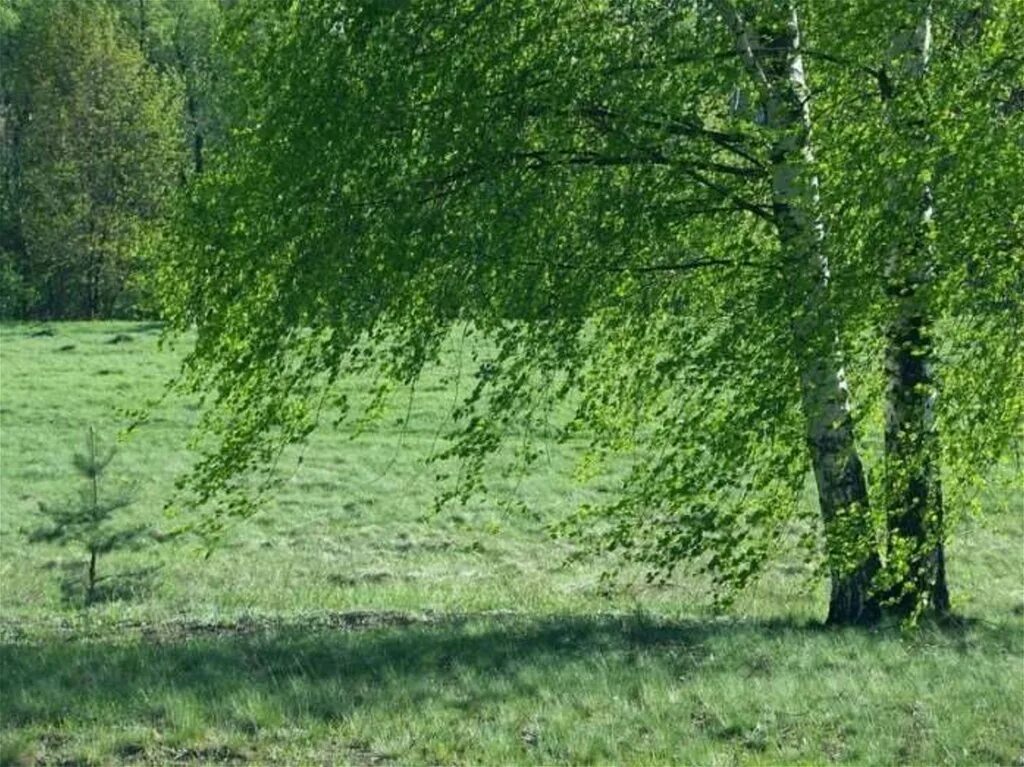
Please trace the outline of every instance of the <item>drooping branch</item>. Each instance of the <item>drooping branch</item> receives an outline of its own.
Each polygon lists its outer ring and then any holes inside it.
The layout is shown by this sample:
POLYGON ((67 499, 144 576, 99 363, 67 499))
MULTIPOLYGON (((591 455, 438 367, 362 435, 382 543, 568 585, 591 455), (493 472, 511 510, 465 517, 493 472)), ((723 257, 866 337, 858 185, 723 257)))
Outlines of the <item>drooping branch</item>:
POLYGON ((577 113, 593 120, 599 128, 607 128, 611 120, 615 120, 661 131, 671 136, 705 139, 721 148, 734 154, 750 163, 754 168, 763 169, 764 163, 744 147, 751 137, 741 133, 730 133, 706 128, 697 117, 683 120, 667 116, 656 118, 627 114, 611 110, 606 107, 597 105, 578 109, 577 113))
POLYGON ((712 190, 741 209, 754 215, 774 225, 775 221, 773 214, 762 206, 752 203, 719 184, 698 171, 691 168, 682 168, 682 173, 702 186, 712 190))
POLYGON ((727 259, 706 257, 691 260, 672 263, 659 263, 646 265, 626 264, 621 265, 607 264, 601 265, 575 264, 559 261, 553 262, 529 261, 523 262, 526 266, 542 267, 546 266, 560 270, 605 273, 631 273, 640 274, 685 272, 714 267, 767 269, 767 265, 741 259, 727 259))
POLYGON ((709 161, 690 160, 680 161, 671 158, 658 149, 651 148, 634 155, 604 155, 599 152, 566 150, 545 150, 514 152, 508 156, 513 160, 527 160, 529 168, 552 166, 576 166, 621 167, 643 165, 692 168, 745 178, 759 178, 764 175, 759 169, 747 168, 709 161))

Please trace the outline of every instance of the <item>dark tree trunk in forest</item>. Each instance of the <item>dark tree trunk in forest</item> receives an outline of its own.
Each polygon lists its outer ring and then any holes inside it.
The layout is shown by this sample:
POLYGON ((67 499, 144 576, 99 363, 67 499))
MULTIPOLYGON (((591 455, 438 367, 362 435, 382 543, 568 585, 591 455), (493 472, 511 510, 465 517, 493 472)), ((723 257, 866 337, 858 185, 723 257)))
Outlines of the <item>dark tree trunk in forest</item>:
POLYGON ((192 142, 193 158, 193 166, 194 170, 197 174, 202 172, 203 168, 203 150, 204 142, 203 135, 199 127, 198 120, 196 113, 195 100, 193 96, 189 96, 188 101, 188 109, 193 126, 193 138, 192 142))
MULTIPOLYGON (((195 93, 194 76, 189 73, 190 66, 184 49, 180 40, 176 35, 175 46, 175 53, 177 60, 178 70, 185 84, 186 95, 185 104, 188 124, 191 131, 191 147, 193 171, 198 174, 202 172, 203 166, 204 137, 201 127, 198 104, 195 93)), ((178 24, 182 24, 182 20, 179 16, 178 24)))

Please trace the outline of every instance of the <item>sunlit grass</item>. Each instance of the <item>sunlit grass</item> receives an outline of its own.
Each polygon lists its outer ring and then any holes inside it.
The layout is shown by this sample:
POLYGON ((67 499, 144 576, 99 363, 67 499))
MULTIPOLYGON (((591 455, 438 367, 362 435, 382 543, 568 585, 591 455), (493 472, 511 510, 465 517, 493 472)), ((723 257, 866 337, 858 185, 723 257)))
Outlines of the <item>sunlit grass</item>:
MULTIPOLYGON (((232 528, 208 560, 192 539, 157 540, 181 523, 162 512, 174 479, 192 460, 185 444, 197 411, 174 397, 124 443, 109 472, 136 485, 138 501, 128 514, 152 527, 152 544, 101 560, 101 575, 160 568, 151 582, 125 576, 121 597, 85 608, 62 594, 61 580, 85 562, 80 552, 25 541, 37 504, 75 491, 70 459, 89 425, 111 437, 127 422, 120 411, 157 395, 176 368, 176 353, 157 350, 158 327, 139 323, 5 325, 0 330, 0 764, 143 762, 418 763, 678 762, 708 764, 801 762, 1015 764, 1024 756, 1024 511, 1010 495, 1009 511, 964 523, 951 554, 951 579, 961 623, 908 636, 892 628, 873 633, 819 630, 824 601, 819 584, 807 584, 797 563, 782 563, 727 616, 714 616, 700 580, 683 575, 657 589, 630 577, 610 589, 599 580, 602 562, 566 565, 569 543, 550 539, 547 525, 575 507, 585 493, 569 479, 572 457, 556 450, 519 488, 526 514, 481 504, 439 516, 432 513, 434 469, 425 463, 444 427, 451 394, 435 377, 420 386, 408 420, 404 408, 358 439, 328 429, 318 432, 268 510, 232 528)), ((999 493, 1017 491, 1013 465, 999 493)))

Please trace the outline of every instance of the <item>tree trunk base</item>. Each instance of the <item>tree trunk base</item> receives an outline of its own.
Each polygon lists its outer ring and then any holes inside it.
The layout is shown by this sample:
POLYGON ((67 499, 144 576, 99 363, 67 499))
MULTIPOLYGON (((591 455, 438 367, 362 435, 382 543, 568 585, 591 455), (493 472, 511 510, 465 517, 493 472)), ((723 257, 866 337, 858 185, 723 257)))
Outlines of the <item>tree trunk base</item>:
POLYGON ((919 614, 931 614, 940 618, 950 614, 950 597, 947 583, 943 545, 940 542, 929 556, 914 563, 912 572, 905 582, 887 591, 881 598, 886 613, 900 619, 907 619, 919 614))
POLYGON ((826 624, 831 626, 872 625, 878 623, 882 618, 883 613, 880 600, 873 592, 872 586, 874 578, 880 568, 880 562, 877 555, 873 555, 857 571, 842 578, 834 577, 826 624))

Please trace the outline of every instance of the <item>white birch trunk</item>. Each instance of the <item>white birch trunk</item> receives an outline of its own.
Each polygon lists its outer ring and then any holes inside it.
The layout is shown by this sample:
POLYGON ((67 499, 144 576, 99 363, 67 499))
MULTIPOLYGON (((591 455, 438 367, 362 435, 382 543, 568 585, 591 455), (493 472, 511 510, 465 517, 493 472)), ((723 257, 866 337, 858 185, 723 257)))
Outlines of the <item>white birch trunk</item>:
POLYGON ((879 565, 868 512, 868 495, 862 464, 856 448, 850 400, 838 346, 838 327, 829 303, 829 266, 824 247, 825 235, 819 212, 818 177, 814 174, 808 89, 800 47, 799 24, 795 9, 755 26, 726 2, 718 4, 735 33, 737 49, 760 88, 767 126, 777 137, 771 151, 773 209, 782 256, 791 271, 790 287, 797 310, 793 325, 794 352, 801 372, 802 405, 806 423, 806 436, 814 472, 825 533, 832 584, 828 621, 838 623, 868 622, 877 619, 880 611, 871 586, 879 565))
MULTIPOLYGON (((927 295, 933 267, 928 244, 928 230, 932 225, 934 210, 932 188, 921 180, 926 169, 918 162, 909 162, 904 173, 890 180, 890 212, 895 229, 886 264, 886 283, 893 302, 893 316, 887 328, 885 438, 886 497, 888 526, 888 564, 894 581, 888 595, 901 615, 909 615, 930 604, 941 612, 949 609, 943 546, 943 503, 939 473, 938 439, 934 418, 937 384, 933 369, 934 347, 931 334, 927 295)), ((894 40, 891 58, 903 71, 897 82, 897 92, 887 105, 888 119, 899 140, 915 151, 925 148, 929 140, 915 92, 923 88, 931 54, 932 35, 930 2, 925 2, 917 29, 894 40)))

